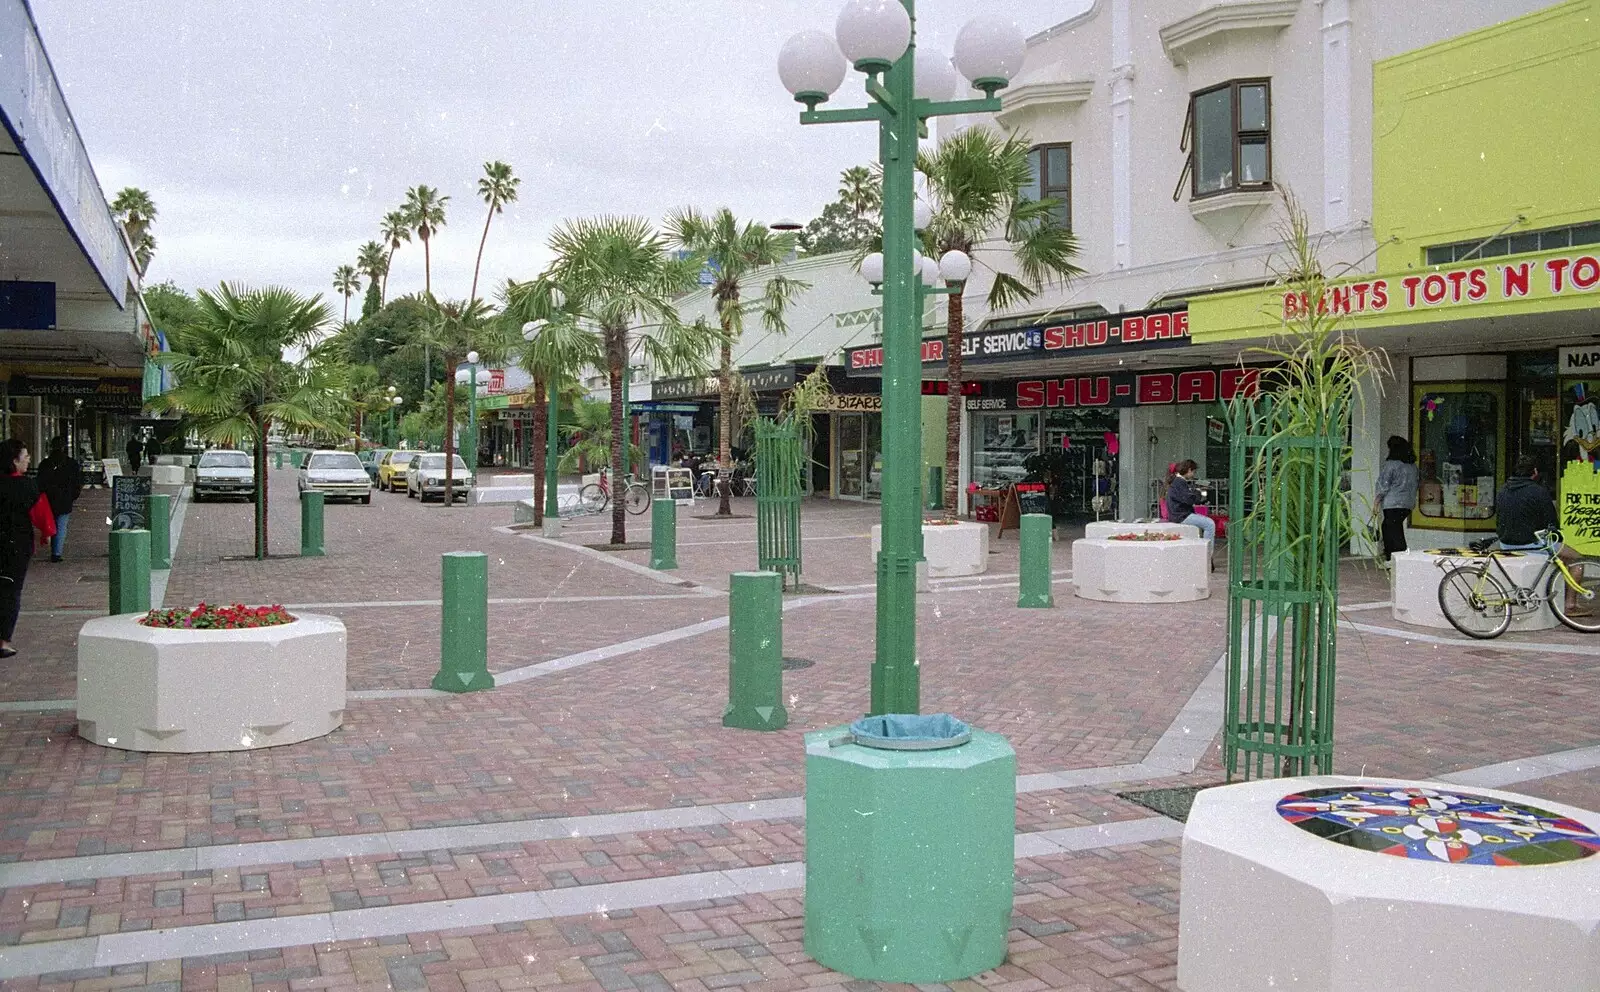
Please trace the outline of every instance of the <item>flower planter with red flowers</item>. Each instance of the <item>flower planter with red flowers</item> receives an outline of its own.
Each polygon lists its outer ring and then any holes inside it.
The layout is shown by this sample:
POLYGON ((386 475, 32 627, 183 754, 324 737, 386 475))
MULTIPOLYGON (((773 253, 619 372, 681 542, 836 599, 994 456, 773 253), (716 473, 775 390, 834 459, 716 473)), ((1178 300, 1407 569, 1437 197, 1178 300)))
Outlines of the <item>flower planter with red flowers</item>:
POLYGON ((104 746, 137 751, 182 753, 249 750, 299 742, 329 734, 343 723, 346 686, 346 633, 343 623, 332 617, 287 612, 280 606, 202 605, 97 618, 85 624, 79 635, 77 711, 79 735, 104 746))

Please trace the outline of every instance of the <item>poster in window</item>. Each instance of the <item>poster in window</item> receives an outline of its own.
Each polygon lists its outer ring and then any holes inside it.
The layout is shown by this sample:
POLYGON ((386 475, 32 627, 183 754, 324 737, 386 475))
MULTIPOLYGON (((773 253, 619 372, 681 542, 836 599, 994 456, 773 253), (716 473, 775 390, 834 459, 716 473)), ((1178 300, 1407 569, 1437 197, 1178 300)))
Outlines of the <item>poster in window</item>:
POLYGON ((1413 390, 1413 441, 1418 455, 1419 497, 1412 519, 1413 527, 1469 531, 1494 529, 1496 481, 1503 476, 1504 391, 1502 386, 1476 383, 1414 385, 1413 390))
POLYGON ((1557 439, 1558 401, 1551 397, 1540 397, 1529 401, 1529 441, 1533 446, 1554 445, 1557 439))
POLYGON ((1600 397, 1600 380, 1563 380, 1561 391, 1562 417, 1561 475, 1559 489, 1560 525, 1566 542, 1584 555, 1600 553, 1600 411, 1595 403, 1600 397))

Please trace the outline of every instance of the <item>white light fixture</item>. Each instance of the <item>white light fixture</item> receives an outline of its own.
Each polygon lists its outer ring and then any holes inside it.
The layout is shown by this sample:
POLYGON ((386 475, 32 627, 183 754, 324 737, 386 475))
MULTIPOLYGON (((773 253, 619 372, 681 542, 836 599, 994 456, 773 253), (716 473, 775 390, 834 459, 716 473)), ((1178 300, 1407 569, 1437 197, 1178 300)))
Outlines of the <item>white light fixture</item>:
POLYGON ((391 385, 387 389, 387 393, 391 396, 397 393, 397 387, 391 385))
POLYGON ((392 397, 392 403, 397 407, 403 403, 403 397, 397 395, 397 396, 392 397))
POLYGON ((919 199, 914 202, 913 214, 914 228, 918 231, 926 230, 932 222, 933 216, 932 208, 924 201, 919 199))
POLYGON ((923 100, 942 101, 951 99, 955 94, 958 83, 957 73, 947 54, 932 46, 920 47, 915 51, 914 66, 914 82, 915 98, 923 100))
POLYGON ((522 332, 522 336, 524 340, 530 342, 534 341, 548 324, 547 320, 541 318, 524 324, 522 332))
POLYGON ((964 252, 957 250, 952 250, 944 254, 940 259, 938 265, 939 272, 946 282, 953 284, 960 284, 965 282, 971 273, 972 265, 971 258, 964 252))
POLYGON ((940 266, 934 259, 923 256, 920 260, 919 266, 920 270, 919 275, 924 286, 933 287, 937 285, 940 279, 940 266))
POLYGON ((833 38, 823 31, 814 29, 800 32, 789 39, 780 51, 778 62, 780 79, 796 100, 812 107, 829 99, 842 83, 848 69, 848 65, 833 38))
POLYGON ((783 233, 793 232, 802 230, 805 226, 799 221, 791 218, 785 217, 777 220, 769 225, 769 229, 776 232, 783 233))
POLYGON ((867 281, 875 286, 881 285, 884 275, 884 255, 880 252, 874 252, 867 255, 863 260, 860 267, 861 274, 867 281))
POLYGON ((564 292, 559 285, 551 284, 549 290, 549 298, 550 306, 555 309, 559 309, 565 305, 566 300, 564 292))
POLYGON ((1020 27, 1011 19, 994 15, 982 15, 968 22, 957 35, 954 48, 954 66, 978 89, 992 95, 994 91, 1006 87, 1022 68, 1026 50, 1026 38, 1020 27))
POLYGON ((886 71, 905 54, 912 38, 912 20, 900 0, 848 0, 836 23, 837 47, 859 71, 874 73, 886 71))
POLYGON ((477 365, 479 360, 479 353, 474 350, 468 353, 466 357, 467 363, 471 365, 477 365))

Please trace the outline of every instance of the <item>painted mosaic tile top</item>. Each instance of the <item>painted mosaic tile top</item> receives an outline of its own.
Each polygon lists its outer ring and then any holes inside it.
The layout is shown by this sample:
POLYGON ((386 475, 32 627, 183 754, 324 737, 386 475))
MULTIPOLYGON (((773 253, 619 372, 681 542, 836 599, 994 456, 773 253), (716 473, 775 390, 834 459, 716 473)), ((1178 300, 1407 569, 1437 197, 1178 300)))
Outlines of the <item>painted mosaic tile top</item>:
POLYGON ((1432 789, 1359 786, 1350 789, 1330 788, 1309 790, 1283 797, 1276 806, 1281 817, 1304 830, 1340 844, 1399 857, 1459 864, 1510 866, 1552 864, 1579 860, 1600 853, 1600 837, 1580 822, 1546 810, 1466 793, 1447 793, 1432 789))

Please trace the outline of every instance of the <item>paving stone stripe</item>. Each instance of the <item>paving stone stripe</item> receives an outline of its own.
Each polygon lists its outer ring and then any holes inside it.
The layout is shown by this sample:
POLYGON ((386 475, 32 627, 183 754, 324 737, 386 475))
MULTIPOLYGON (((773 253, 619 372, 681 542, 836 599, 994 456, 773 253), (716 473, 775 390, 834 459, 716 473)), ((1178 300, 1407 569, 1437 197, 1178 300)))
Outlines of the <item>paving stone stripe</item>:
MULTIPOLYGON (((701 592, 681 595, 632 595, 558 596, 523 598, 489 598, 488 605, 539 605, 618 602, 653 602, 713 598, 726 595, 722 590, 708 589, 701 592)), ((420 600, 354 601, 313 603, 287 603, 281 605, 291 610, 437 607, 443 605, 440 599, 420 600)))
POLYGON ((591 558, 665 585, 697 589, 705 588, 697 583, 677 577, 671 573, 651 569, 646 565, 628 560, 607 552, 526 532, 518 532, 508 527, 497 529, 529 541, 591 558))
POLYGON ((1489 641, 1434 635, 1417 631, 1344 621, 1339 621, 1339 627, 1364 633, 1421 643, 1455 647, 1571 655, 1590 657, 1600 657, 1600 648, 1561 643, 1508 640, 1502 638, 1489 641))

